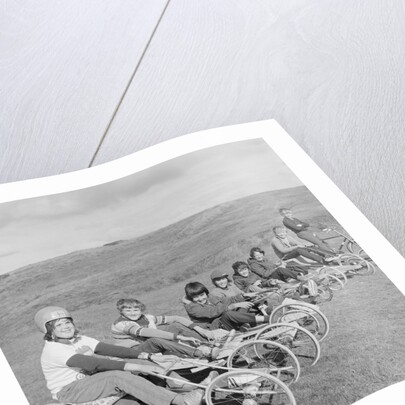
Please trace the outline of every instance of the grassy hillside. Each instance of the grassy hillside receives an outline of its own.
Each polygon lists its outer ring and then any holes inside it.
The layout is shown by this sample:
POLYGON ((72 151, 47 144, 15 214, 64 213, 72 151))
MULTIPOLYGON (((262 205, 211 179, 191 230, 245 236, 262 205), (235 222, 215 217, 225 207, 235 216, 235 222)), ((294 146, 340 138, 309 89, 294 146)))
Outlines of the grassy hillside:
MULTIPOLYGON (((33 316, 37 310, 46 305, 64 306, 73 312, 79 327, 86 334, 101 339, 108 339, 110 324, 116 316, 114 306, 117 299, 123 297, 137 297, 144 301, 152 313, 185 314, 180 301, 185 283, 196 279, 208 283, 209 273, 216 268, 229 269, 233 261, 246 259, 250 248, 254 246, 261 246, 272 256, 269 242, 272 236, 271 227, 282 222, 277 210, 282 207, 292 208, 297 216, 313 223, 337 224, 305 187, 297 188, 259 194, 217 206, 152 233, 132 240, 118 241, 98 248, 75 252, 28 266, 2 277, 0 287, 1 302, 0 313, 1 346, 12 366, 31 404, 43 404, 50 400, 39 366, 39 358, 42 346, 41 334, 37 332, 33 323, 33 316)), ((305 387, 305 395, 299 403, 311 405, 328 403, 347 404, 343 399, 336 399, 337 402, 317 400, 315 393, 323 391, 318 383, 305 387)), ((342 303, 352 311, 352 322, 358 323, 355 315, 359 306, 368 305, 368 296, 352 295, 345 291, 346 297, 342 303)), ((328 307, 339 324, 349 316, 335 305, 335 299, 328 307)), ((385 277, 381 276, 386 282, 384 296, 389 289, 390 299, 403 302, 402 297, 385 277)), ((384 386, 404 378, 405 373, 397 372, 393 375, 389 373, 379 382, 384 386)), ((323 372, 336 368, 338 358, 324 365, 323 372)), ((366 328, 363 335, 355 337, 364 344, 364 338, 375 332, 366 328)), ((360 292, 372 285, 372 278, 368 278, 370 285, 359 286, 360 292)), ((405 307, 396 308, 402 316, 405 307)), ((399 333, 400 325, 397 321, 398 337, 405 332, 399 333)), ((350 335, 350 330, 346 324, 344 331, 350 335)), ((341 349, 342 343, 339 337, 337 345, 341 349)), ((374 392, 371 386, 366 392, 374 392)))

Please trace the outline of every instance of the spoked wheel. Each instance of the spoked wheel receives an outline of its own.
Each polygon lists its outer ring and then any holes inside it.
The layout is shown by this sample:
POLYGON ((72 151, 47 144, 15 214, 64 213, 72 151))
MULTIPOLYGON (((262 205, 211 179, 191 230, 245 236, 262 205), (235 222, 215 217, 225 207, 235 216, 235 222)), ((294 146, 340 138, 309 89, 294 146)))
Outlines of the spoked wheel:
MULTIPOLYGON (((325 266, 318 270, 319 274, 326 274, 338 278, 343 286, 344 287, 345 286, 347 282, 347 278, 344 272, 339 269, 338 266, 334 267, 325 266)), ((334 289, 329 285, 332 290, 334 289)))
POLYGON ((205 400, 208 405, 270 405, 296 405, 295 399, 290 389, 283 382, 271 375, 254 370, 233 370, 220 375, 211 382, 206 389, 205 394, 205 400))
POLYGON ((354 272, 358 275, 372 275, 375 271, 375 267, 374 263, 365 259, 360 256, 352 254, 342 254, 338 260, 342 266, 349 265, 353 267, 352 270, 354 272))
POLYGON ((258 332, 255 338, 258 340, 268 340, 275 341, 288 347, 292 351, 299 361, 301 367, 306 367, 315 365, 319 359, 320 355, 320 346, 318 340, 306 329, 300 326, 296 323, 275 323, 267 326, 258 332))
POLYGON ((247 369, 255 369, 272 375, 279 379, 284 383, 288 385, 298 380, 300 372, 300 365, 294 353, 288 348, 281 344, 267 340, 251 340, 241 344, 232 352, 228 358, 227 367, 234 369, 242 368, 247 369))
POLYGON ((329 323, 326 317, 316 306, 296 301, 285 303, 275 308, 270 316, 270 323, 288 323, 297 322, 299 326, 303 327, 313 334, 318 341, 323 341, 329 332, 329 323))

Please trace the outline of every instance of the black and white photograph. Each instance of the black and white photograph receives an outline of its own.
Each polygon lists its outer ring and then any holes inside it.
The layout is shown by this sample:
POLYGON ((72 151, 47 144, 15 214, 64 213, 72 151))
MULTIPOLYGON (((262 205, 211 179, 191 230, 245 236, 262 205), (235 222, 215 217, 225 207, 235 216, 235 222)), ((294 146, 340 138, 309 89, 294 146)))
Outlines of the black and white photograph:
POLYGON ((250 405, 349 405, 405 379, 405 301, 403 295, 374 260, 372 252, 364 249, 278 155, 262 138, 255 138, 208 147, 181 155, 119 179, 77 190, 2 203, 0 207, 0 346, 28 401, 31 405, 123 405, 138 404, 165 405, 233 404, 250 405))

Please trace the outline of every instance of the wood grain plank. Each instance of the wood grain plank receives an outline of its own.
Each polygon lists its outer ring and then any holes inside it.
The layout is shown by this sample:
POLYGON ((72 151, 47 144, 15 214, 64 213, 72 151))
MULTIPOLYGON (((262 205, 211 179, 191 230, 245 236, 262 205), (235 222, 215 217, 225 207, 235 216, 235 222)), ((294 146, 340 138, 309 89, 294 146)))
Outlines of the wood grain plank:
POLYGON ((3 1, 0 17, 0 143, 0 180, 4 182, 43 176, 81 169, 87 167, 98 145, 119 100, 168 0, 130 1, 85 0, 59 1, 51 0, 31 1, 3 1))
POLYGON ((403 72, 405 57, 405 6, 402 1, 362 0, 347 2, 336 0, 302 0, 286 1, 232 0, 216 1, 176 0, 171 3, 96 159, 97 164, 111 160, 166 139, 203 129, 264 119, 275 118, 400 251, 405 254, 405 217, 402 213, 405 191, 404 135, 405 79, 403 72))

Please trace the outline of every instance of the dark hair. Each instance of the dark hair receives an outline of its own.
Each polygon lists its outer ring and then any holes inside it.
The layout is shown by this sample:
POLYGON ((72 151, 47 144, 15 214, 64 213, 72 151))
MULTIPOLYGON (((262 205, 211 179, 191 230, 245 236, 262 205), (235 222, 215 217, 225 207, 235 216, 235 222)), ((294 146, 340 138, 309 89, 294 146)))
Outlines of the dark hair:
POLYGON ((272 229, 275 234, 275 232, 278 228, 279 229, 285 229, 285 227, 281 225, 277 225, 276 227, 275 225, 272 229))
POLYGON ((257 252, 262 253, 264 256, 265 252, 263 250, 258 247, 253 247, 252 249, 251 247, 250 253, 250 257, 253 258, 254 253, 257 252))
POLYGON ((286 211, 291 211, 291 209, 287 208, 280 208, 279 211, 280 214, 283 215, 283 212, 286 211))
POLYGON ((192 301, 193 299, 194 298, 203 293, 209 294, 208 290, 202 283, 198 282, 191 282, 187 284, 186 283, 185 290, 186 298, 192 301))
POLYGON ((244 268, 248 268, 249 270, 249 266, 246 262, 242 261, 238 261, 234 263, 233 262, 232 267, 233 269, 235 274, 238 274, 239 269, 244 268))
POLYGON ((116 306, 119 312, 123 311, 121 310, 127 307, 136 307, 140 308, 141 311, 144 311, 146 308, 145 304, 144 304, 140 301, 136 299, 130 298, 122 298, 124 299, 119 299, 116 304, 116 306))
MULTIPOLYGON (((58 341, 59 339, 53 336, 53 332, 55 327, 56 322, 60 319, 53 319, 55 320, 48 321, 45 325, 46 330, 46 334, 44 336, 44 340, 49 341, 58 341)), ((75 332, 73 337, 75 337, 77 336, 79 332, 74 323, 72 318, 68 317, 66 319, 70 320, 75 327, 75 332)))

